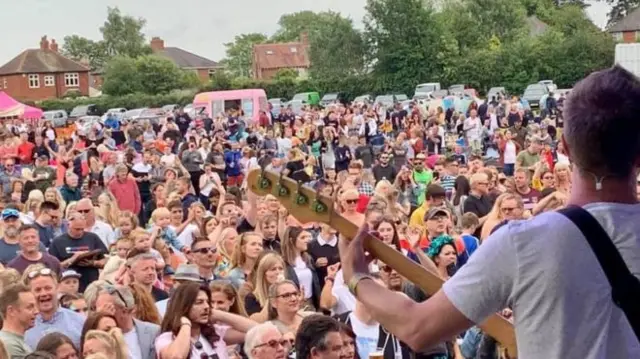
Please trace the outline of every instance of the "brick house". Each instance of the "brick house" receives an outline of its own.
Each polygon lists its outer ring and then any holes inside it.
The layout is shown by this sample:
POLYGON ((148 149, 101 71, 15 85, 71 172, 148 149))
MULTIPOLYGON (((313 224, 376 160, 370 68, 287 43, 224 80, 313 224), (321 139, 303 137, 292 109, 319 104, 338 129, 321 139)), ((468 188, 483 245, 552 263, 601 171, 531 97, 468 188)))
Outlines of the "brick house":
POLYGON ((23 101, 36 101, 51 98, 59 98, 71 91, 77 91, 84 96, 89 96, 89 68, 71 60, 58 53, 58 45, 54 38, 50 41, 43 35, 38 49, 27 49, 0 68, 0 89, 17 99, 23 101))
POLYGON ((176 47, 165 47, 164 40, 158 37, 153 37, 150 42, 150 46, 155 54, 167 58, 184 70, 194 71, 198 76, 201 81, 205 82, 209 81, 212 75, 218 70, 222 68, 222 66, 216 62, 176 47))
POLYGON ((253 79, 266 80, 273 78, 276 73, 282 69, 292 69, 298 72, 298 75, 303 78, 308 77, 308 71, 311 66, 309 52, 309 43, 307 33, 301 34, 299 42, 259 44, 253 46, 253 79))
POLYGON ((623 18, 617 22, 613 24, 607 30, 614 38, 617 42, 626 43, 634 43, 640 41, 640 6, 630 12, 623 18))

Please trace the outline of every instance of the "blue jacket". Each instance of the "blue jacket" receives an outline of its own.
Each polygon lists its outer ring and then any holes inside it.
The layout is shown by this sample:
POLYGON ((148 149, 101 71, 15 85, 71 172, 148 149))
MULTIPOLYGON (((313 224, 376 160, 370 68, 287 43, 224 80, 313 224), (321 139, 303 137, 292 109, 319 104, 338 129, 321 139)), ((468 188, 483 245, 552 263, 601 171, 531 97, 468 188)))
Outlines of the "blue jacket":
POLYGON ((226 162, 225 174, 228 176, 238 176, 242 174, 240 163, 240 160, 242 156, 240 150, 229 150, 224 153, 225 164, 226 162))

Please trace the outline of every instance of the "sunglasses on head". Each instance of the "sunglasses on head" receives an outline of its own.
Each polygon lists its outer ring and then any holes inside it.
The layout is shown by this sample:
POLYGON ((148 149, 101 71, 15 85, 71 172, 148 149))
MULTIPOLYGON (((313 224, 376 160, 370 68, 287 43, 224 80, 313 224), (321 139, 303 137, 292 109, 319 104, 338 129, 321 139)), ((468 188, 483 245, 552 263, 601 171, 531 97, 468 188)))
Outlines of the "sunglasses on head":
POLYGON ((105 288, 106 292, 110 295, 117 295, 120 300, 121 300, 125 307, 126 308, 128 308, 127 302, 124 297, 118 289, 118 288, 112 285, 109 285, 105 286, 105 288))
POLYGON ((53 275, 53 271, 49 268, 44 268, 37 270, 33 270, 28 273, 27 276, 29 279, 33 279, 39 276, 51 276, 53 275))

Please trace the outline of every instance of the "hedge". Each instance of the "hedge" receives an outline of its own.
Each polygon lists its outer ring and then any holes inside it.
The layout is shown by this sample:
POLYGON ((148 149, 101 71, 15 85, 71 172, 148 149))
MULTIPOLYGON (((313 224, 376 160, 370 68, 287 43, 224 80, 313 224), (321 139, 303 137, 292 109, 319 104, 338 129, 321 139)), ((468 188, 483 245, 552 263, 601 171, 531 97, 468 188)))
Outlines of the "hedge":
POLYGON ((168 104, 177 104, 183 106, 192 102, 196 91, 191 90, 167 94, 154 95, 138 94, 139 93, 122 96, 112 96, 104 95, 93 98, 59 99, 46 100, 36 103, 36 105, 46 111, 53 110, 65 110, 69 113, 74 107, 83 105, 94 104, 98 107, 98 112, 103 113, 112 108, 121 108, 132 109, 145 107, 154 108, 161 107, 168 104))

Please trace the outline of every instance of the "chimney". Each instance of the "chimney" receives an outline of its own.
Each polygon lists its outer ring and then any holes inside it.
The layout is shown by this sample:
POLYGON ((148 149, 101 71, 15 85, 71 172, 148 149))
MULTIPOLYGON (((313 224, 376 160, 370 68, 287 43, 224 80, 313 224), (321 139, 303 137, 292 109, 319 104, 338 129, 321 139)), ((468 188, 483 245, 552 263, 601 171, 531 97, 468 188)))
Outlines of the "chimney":
POLYGON ((308 36, 308 32, 305 31, 300 33, 300 42, 306 45, 307 44, 309 44, 308 36))
POLYGON ((52 39, 50 45, 49 49, 55 52, 58 52, 58 45, 56 41, 54 40, 56 39, 52 39))
POLYGON ((154 37, 151 39, 150 46, 154 52, 165 49, 164 48, 164 40, 163 40, 159 37, 154 37))
POLYGON ((47 40, 47 36, 45 35, 46 36, 42 36, 40 43, 40 49, 44 50, 48 50, 49 48, 49 41, 47 40))

